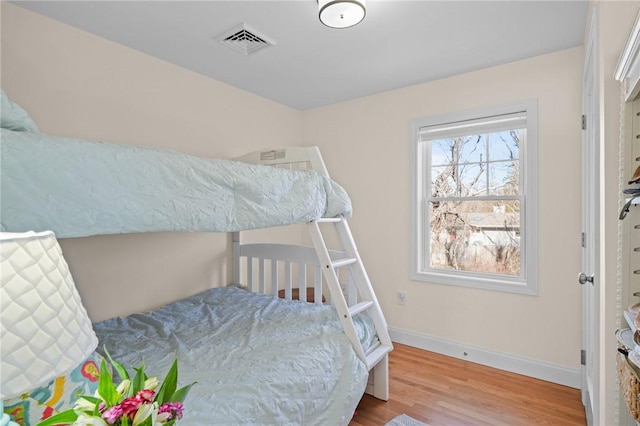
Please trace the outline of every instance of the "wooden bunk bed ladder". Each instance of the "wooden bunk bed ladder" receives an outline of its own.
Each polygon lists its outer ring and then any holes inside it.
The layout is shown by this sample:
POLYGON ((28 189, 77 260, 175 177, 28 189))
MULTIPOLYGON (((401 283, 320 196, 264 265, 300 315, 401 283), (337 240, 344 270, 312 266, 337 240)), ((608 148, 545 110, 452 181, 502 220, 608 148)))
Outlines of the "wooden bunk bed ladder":
MULTIPOLYGON (((274 250, 274 245, 255 244, 241 245, 239 233, 234 233, 233 240, 234 260, 243 256, 269 259, 274 251, 278 252, 283 260, 300 263, 305 262, 320 265, 321 273, 330 292, 331 304, 335 306, 346 335, 352 344, 357 355, 365 364, 370 372, 366 393, 385 401, 389 399, 388 353, 393 349, 386 321, 358 251, 345 217, 322 218, 306 224, 313 243, 313 247, 295 248, 296 254, 287 254, 288 250, 282 246, 274 250), (378 338, 378 343, 365 351, 357 335, 353 319, 358 314, 368 315, 374 325, 378 338), (341 248, 328 250, 322 230, 323 226, 333 227, 338 238, 341 248), (340 277, 340 270, 346 270, 348 277, 346 288, 342 288, 340 277)), ((318 147, 286 147, 250 153, 235 159, 246 163, 268 165, 292 169, 311 169, 328 178, 329 174, 318 147)), ((315 279, 315 303, 321 303, 321 279, 315 279)), ((240 270, 239 261, 235 261, 233 270, 234 282, 240 283, 240 270)), ((286 298, 290 298, 293 293, 291 281, 287 280, 284 291, 286 298)), ((306 282, 303 277, 298 282, 306 282)))
POLYGON ((359 254, 349 227, 346 218, 342 217, 336 218, 323 218, 307 224, 312 241, 322 268, 322 272, 330 292, 332 303, 335 307, 347 336, 351 342, 358 356, 373 373, 373 382, 368 392, 377 398, 388 401, 388 354, 393 348, 388 331, 388 327, 380 306, 359 254), (359 313, 366 313, 373 321, 378 337, 379 343, 365 351, 357 335, 353 319, 359 313), (326 244, 321 227, 322 223, 328 223, 333 225, 346 257, 338 259, 332 258, 326 244), (340 283, 339 269, 347 268, 352 287, 358 292, 355 296, 352 291, 348 292, 349 302, 345 297, 345 293, 340 283))

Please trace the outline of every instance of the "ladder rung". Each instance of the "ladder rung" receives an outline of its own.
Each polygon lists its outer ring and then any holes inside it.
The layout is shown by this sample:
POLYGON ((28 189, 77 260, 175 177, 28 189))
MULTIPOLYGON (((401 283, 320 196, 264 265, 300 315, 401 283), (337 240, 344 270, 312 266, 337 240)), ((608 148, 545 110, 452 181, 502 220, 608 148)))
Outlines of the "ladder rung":
POLYGON ((380 346, 381 346, 381 342, 378 340, 370 346, 366 353, 367 356, 371 354, 380 346))
POLYGON ((386 354, 390 352, 391 348, 388 346, 380 345, 374 350, 370 352, 366 355, 366 362, 369 369, 376 365, 386 354))
POLYGON ((337 268, 346 266, 357 262, 357 258, 344 258, 346 259, 342 259, 332 262, 331 265, 333 268, 337 268))
POLYGON ((334 223, 339 222, 343 220, 341 217, 333 217, 331 218, 320 218, 315 220, 315 222, 320 223, 334 223))
POLYGON ((364 301, 350 307, 349 308, 349 312, 352 317, 361 312, 365 310, 370 308, 375 303, 372 301, 364 301))

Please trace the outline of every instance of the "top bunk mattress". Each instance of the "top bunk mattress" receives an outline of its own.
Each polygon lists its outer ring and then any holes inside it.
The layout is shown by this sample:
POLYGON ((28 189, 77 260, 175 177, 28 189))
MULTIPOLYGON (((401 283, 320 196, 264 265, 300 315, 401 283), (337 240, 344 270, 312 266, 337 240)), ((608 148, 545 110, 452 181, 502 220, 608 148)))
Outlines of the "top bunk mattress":
POLYGON ((351 216, 351 202, 345 190, 332 180, 311 170, 290 170, 217 159, 201 158, 163 149, 115 144, 52 136, 30 131, 16 131, 4 128, 1 133, 0 202, 1 230, 7 232, 52 230, 58 238, 125 233, 172 231, 198 231, 229 232, 285 225, 316 220, 320 217, 351 216))
MULTIPOLYGON (((114 318, 93 324, 99 339, 98 351, 105 346, 113 358, 128 368, 144 363, 147 374, 162 380, 174 358, 178 359, 178 387, 197 381, 185 401, 185 410, 181 425, 347 425, 365 389, 368 376, 367 367, 357 357, 343 330, 333 306, 280 299, 235 288, 226 287, 212 289, 145 314, 134 314, 124 318, 114 318)), ((367 316, 357 316, 355 320, 356 329, 366 349, 377 340, 372 323, 367 316)))

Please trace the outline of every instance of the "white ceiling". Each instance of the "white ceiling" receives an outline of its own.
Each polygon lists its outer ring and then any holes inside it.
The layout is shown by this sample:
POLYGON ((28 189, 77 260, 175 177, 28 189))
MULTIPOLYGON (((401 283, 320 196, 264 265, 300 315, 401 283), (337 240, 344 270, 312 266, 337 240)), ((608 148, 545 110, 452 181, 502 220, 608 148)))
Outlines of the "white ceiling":
POLYGON ((435 1, 367 0, 367 15, 361 24, 347 29, 331 29, 318 22, 317 0, 253 1, 51 1, 15 1, 18 5, 52 18, 299 110, 305 110, 403 87, 581 45, 583 41, 588 6, 586 1, 435 1), (275 41, 276 45, 262 49, 247 57, 219 43, 218 36, 241 23, 246 23, 253 29, 275 41))

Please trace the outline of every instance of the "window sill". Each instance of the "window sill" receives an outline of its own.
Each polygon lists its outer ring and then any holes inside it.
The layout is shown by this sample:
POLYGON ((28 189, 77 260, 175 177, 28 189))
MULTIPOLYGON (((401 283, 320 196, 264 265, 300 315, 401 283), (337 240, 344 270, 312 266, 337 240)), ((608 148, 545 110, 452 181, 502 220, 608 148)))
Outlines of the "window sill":
POLYGON ((530 295, 537 295, 537 287, 535 283, 529 282, 515 278, 513 279, 500 279, 493 277, 485 277, 477 275, 466 275, 456 270, 455 273, 449 274, 445 273, 427 272, 412 272, 410 279, 414 281, 420 281, 438 284, 451 285, 512 293, 530 295))

